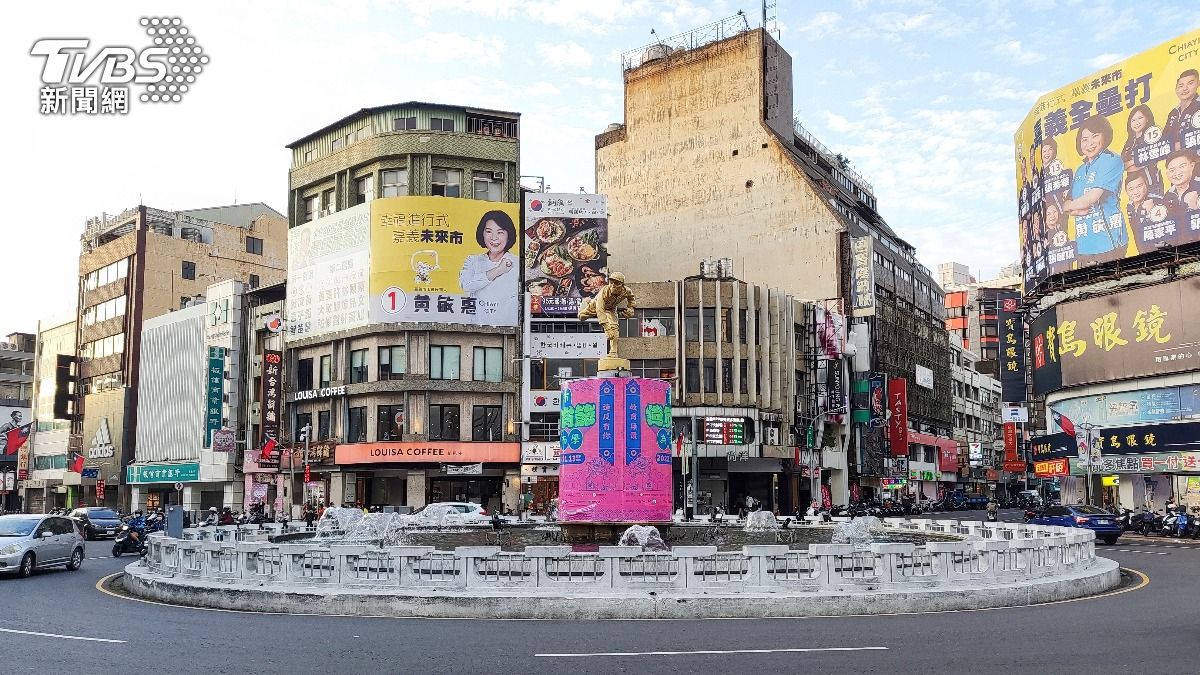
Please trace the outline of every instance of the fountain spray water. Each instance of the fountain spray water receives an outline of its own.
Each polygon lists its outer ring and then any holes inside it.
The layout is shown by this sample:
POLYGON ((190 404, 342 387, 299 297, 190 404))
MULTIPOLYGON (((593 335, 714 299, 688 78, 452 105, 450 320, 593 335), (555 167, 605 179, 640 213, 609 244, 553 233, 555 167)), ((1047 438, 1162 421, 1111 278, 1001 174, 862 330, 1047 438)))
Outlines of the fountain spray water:
POLYGON ((633 525, 626 529, 619 539, 619 546, 639 546, 645 551, 665 551, 669 549, 668 545, 664 542, 660 532, 656 527, 643 525, 633 525))
POLYGON ((759 510, 748 513, 744 530, 748 532, 761 532, 778 530, 780 526, 774 514, 770 511, 759 510))
POLYGON ((875 539, 876 535, 874 531, 882 528, 882 521, 874 516, 863 516, 854 518, 850 521, 837 523, 832 538, 832 543, 839 544, 852 544, 856 550, 868 550, 871 542, 875 539))

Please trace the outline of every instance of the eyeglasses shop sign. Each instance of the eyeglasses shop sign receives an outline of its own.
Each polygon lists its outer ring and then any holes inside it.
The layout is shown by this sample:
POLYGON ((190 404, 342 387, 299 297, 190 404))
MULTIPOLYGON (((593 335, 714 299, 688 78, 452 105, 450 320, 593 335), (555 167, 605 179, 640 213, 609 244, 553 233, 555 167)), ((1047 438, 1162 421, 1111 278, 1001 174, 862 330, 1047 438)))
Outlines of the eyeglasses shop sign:
POLYGON ((607 339, 603 333, 532 333, 530 337, 529 345, 530 355, 535 358, 599 358, 607 354, 607 339))

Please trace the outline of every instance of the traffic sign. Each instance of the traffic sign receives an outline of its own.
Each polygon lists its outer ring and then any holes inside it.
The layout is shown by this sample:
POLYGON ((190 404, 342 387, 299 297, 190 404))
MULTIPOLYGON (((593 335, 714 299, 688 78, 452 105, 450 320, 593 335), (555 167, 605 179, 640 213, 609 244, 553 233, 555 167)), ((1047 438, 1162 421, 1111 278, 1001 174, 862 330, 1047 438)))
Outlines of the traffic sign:
POLYGON ((174 485, 174 489, 177 491, 182 491, 183 487, 184 489, 184 484, 181 482, 176 482, 174 485))

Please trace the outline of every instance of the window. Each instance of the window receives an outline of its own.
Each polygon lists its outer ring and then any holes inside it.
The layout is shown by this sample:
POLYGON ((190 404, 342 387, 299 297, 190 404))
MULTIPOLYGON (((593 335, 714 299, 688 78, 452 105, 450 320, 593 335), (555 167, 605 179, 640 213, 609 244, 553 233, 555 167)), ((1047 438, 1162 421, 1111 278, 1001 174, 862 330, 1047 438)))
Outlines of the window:
POLYGON ((329 410, 322 410, 317 412, 318 422, 317 420, 316 440, 327 440, 330 436, 330 430, 331 414, 329 410))
POLYGON ((503 179, 495 179, 493 172, 481 172, 477 171, 473 173, 473 189, 474 199, 478 200, 495 201, 503 201, 503 179))
POLYGON ((430 350, 430 379, 447 380, 458 380, 460 376, 460 346, 447 346, 431 345, 430 350))
POLYGON ((732 359, 722 359, 721 367, 722 369, 722 375, 721 379, 722 383, 722 393, 733 393, 732 371, 733 373, 732 359))
POLYGON ((128 273, 128 258, 124 258, 101 268, 93 271, 86 276, 85 281, 86 290, 92 290, 127 277, 128 273))
POLYGON ((620 318, 620 337, 652 337, 671 336, 676 334, 676 330, 674 310, 670 308, 640 308, 635 310, 635 314, 631 319, 620 318))
POLYGON ((532 441, 559 441, 559 425, 560 413, 556 412, 532 412, 530 416, 529 439, 532 441))
POLYGON ((313 384, 313 358, 298 359, 297 370, 297 387, 299 391, 306 391, 314 389, 313 384))
POLYGON ((544 371, 545 385, 539 388, 551 390, 559 389, 562 383, 571 379, 594 376, 597 374, 598 361, 594 359, 546 359, 543 366, 544 371))
POLYGON ((631 372, 634 377, 661 379, 672 379, 675 375, 675 368, 676 364, 674 359, 639 359, 635 360, 631 360, 631 372))
POLYGON ((319 195, 314 195, 303 198, 304 214, 303 222, 310 222, 318 217, 319 202, 320 198, 319 195))
MULTIPOLYGON (((738 316, 739 338, 740 343, 745 344, 747 341, 747 328, 748 310, 741 309, 738 316)), ((803 343, 801 342, 797 342, 797 348, 803 343)))
POLYGON ((461 197, 462 170, 456 169, 434 168, 432 172, 432 195, 436 196, 457 197, 461 197))
MULTIPOLYGON (((704 308, 703 313, 703 342, 715 342, 717 333, 716 319, 717 317, 715 308, 704 308)), ((693 308, 685 309, 685 328, 687 341, 697 341, 699 330, 700 310, 693 308)), ((729 342, 730 327, 728 323, 726 311, 722 310, 722 320, 725 340, 729 342)))
POLYGON ((311 162, 313 157, 313 150, 308 150, 303 154, 304 162, 311 162))
POLYGON ((414 115, 410 117, 398 117, 393 119, 393 131, 415 130, 417 126, 417 119, 414 115))
POLYGON ((250 274, 248 284, 250 289, 257 289, 260 285, 260 279, 259 275, 250 274))
POLYGON ((259 238, 247 236, 246 241, 246 249, 247 253, 263 256, 263 240, 259 238))
POLYGON ((472 410, 472 441, 497 441, 502 440, 501 406, 485 405, 475 405, 472 410))
POLYGON ((473 379, 476 381, 501 382, 503 378, 503 349, 498 347, 475 347, 473 351, 473 379))
POLYGON ((117 354, 123 353, 124 347, 124 334, 120 333, 83 344, 81 351, 82 357, 86 359, 98 359, 117 354))
POLYGON ((196 280, 196 266, 194 262, 184 260, 186 261, 182 261, 181 272, 182 278, 186 280, 196 280))
POLYGON ((369 175, 360 178, 355 181, 355 189, 356 199, 355 204, 362 204, 374 199, 373 176, 369 175))
POLYGON ((377 441, 400 441, 404 432, 405 415, 403 403, 395 405, 382 405, 377 407, 377 441))
MULTIPOLYGON (((312 422, 312 417, 311 413, 297 413, 292 437, 294 442, 301 443, 304 441, 304 431, 306 426, 311 426, 312 422)), ((310 441, 315 439, 310 437, 310 441)))
POLYGON ((347 432, 347 443, 360 443, 366 441, 366 407, 354 407, 348 409, 347 432))
POLYGON ((378 380, 388 380, 396 378, 406 372, 407 359, 406 356, 406 346, 379 347, 378 351, 379 361, 378 380))
POLYGON ((339 150, 343 147, 343 139, 340 137, 331 140, 331 151, 335 152, 339 150))
POLYGON ((329 189, 323 192, 322 196, 321 215, 327 215, 336 211, 335 189, 329 189))
POLYGON ((436 131, 454 132, 454 123, 453 119, 445 118, 431 117, 431 122, 430 129, 436 131))
POLYGON ((455 404, 430 404, 429 409, 429 440, 438 440, 458 441, 460 434, 459 406, 455 404))
MULTIPOLYGON (((698 393, 700 389, 700 376, 699 359, 687 359, 685 373, 686 386, 689 393, 698 393)), ((716 368, 714 359, 704 359, 703 368, 704 393, 716 393, 716 368)))
POLYGON ((324 388, 329 387, 332 379, 332 360, 330 355, 322 355, 320 359, 319 388, 324 388))
POLYGON ((349 383, 353 384, 367 382, 368 378, 367 353, 367 349, 350 351, 351 362, 349 383))
MULTIPOLYGON (((739 389, 741 394, 748 394, 749 386, 748 369, 749 359, 741 359, 739 362, 739 389)), ((796 392, 802 392, 803 388, 801 384, 803 380, 800 371, 796 371, 796 392)))
POLYGON ((85 309, 83 319, 84 326, 87 326, 121 316, 125 315, 126 305, 126 296, 122 295, 117 297, 85 309))
POLYGON ((409 194, 408 178, 406 169, 393 169, 383 171, 381 176, 382 192, 383 197, 405 196, 409 194))

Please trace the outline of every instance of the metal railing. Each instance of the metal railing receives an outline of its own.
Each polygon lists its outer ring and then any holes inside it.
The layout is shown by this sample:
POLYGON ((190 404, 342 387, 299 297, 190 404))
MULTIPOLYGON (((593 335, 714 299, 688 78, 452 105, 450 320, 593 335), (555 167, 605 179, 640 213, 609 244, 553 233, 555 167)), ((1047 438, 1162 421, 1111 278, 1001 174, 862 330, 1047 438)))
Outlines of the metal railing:
POLYGON ((624 52, 621 56, 623 70, 630 70, 652 61, 667 57, 676 53, 696 49, 740 34, 750 30, 749 20, 745 14, 740 12, 712 23, 683 33, 660 39, 648 45, 624 52))

